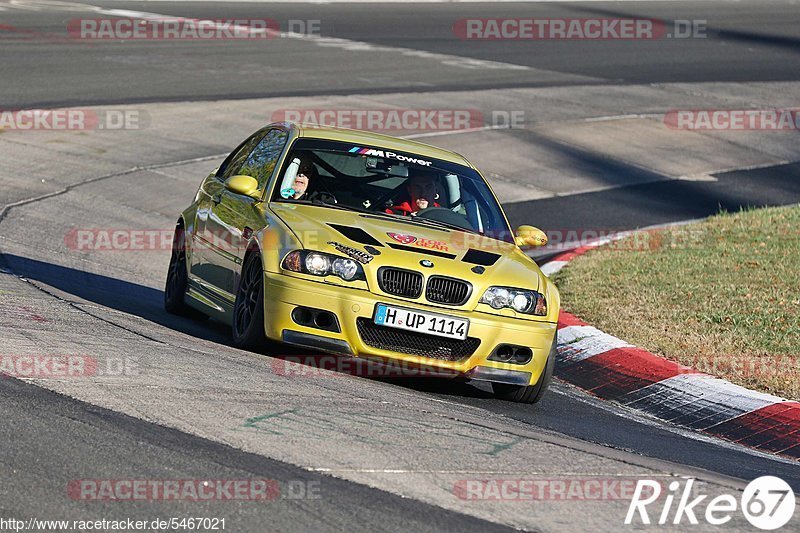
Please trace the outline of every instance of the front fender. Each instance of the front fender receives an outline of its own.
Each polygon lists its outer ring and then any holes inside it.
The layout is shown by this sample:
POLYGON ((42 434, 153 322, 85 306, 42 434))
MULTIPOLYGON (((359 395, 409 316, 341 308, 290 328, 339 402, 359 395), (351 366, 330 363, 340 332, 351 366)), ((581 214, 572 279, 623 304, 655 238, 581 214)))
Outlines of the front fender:
POLYGON ((548 313, 546 319, 548 322, 557 323, 558 321, 560 310, 560 293, 555 284, 547 278, 544 274, 540 274, 544 288, 543 294, 545 295, 548 313))
POLYGON ((181 213, 176 224, 176 228, 182 224, 184 229, 185 237, 185 243, 187 258, 188 260, 192 254, 193 237, 195 233, 196 214, 197 210, 196 205, 193 204, 181 213))
POLYGON ((291 251, 303 248, 302 244, 292 231, 287 227, 280 220, 273 216, 267 216, 267 226, 255 233, 251 238, 248 244, 247 250, 257 250, 261 255, 264 271, 274 273, 280 273, 280 263, 284 256, 291 251))

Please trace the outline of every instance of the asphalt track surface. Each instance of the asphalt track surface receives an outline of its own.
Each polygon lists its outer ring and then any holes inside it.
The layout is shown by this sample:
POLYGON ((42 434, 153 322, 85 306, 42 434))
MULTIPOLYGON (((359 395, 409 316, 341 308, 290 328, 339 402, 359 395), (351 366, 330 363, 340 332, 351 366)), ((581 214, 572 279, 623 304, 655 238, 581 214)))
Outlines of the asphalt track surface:
POLYGON ((92 12, 11 9, 3 13, 4 24, 0 54, 4 74, 3 105, 8 108, 18 107, 215 99, 443 90, 467 91, 485 88, 548 86, 586 84, 730 81, 740 82, 797 80, 800 74, 800 39, 796 23, 796 5, 786 1, 765 0, 757 2, 577 3, 439 4, 284 4, 161 2, 78 2, 95 6, 176 16, 216 19, 265 18, 276 20, 285 31, 290 20, 319 20, 320 35, 380 46, 395 47, 502 63, 528 68, 520 70, 481 68, 437 71, 417 68, 409 59, 376 51, 371 57, 348 62, 330 60, 338 57, 338 47, 318 47, 311 53, 287 39, 227 43, 223 48, 212 42, 152 42, 114 43, 111 55, 108 44, 70 39, 65 27, 69 20, 90 16, 92 12), (462 40, 453 35, 453 24, 459 19, 472 17, 601 18, 651 18, 659 20, 707 20, 707 39, 662 39, 631 41, 507 41, 462 40))
MULTIPOLYGON (((63 458, 75 456, 75 449, 92 456, 92 476, 98 479, 139 479, 168 472, 176 479, 214 479, 235 480, 248 479, 291 480, 295 487, 325 495, 317 499, 299 498, 300 490, 256 505, 232 502, 225 513, 236 516, 235 531, 256 531, 266 527, 273 531, 348 529, 373 532, 376 523, 387 530, 439 531, 452 528, 464 531, 504 531, 502 526, 339 479, 315 473, 160 426, 79 402, 13 379, 4 379, 0 384, 0 411, 4 420, 4 462, 18 467, 34 456, 38 459, 36 467, 4 473, 4 480, 14 485, 5 489, 3 496, 3 513, 29 509, 33 498, 55 506, 50 515, 79 519, 87 517, 84 502, 67 500, 62 496, 70 481, 86 475, 85 466, 63 458), (158 456, 157 466, 148 458, 158 456)), ((213 516, 217 510, 213 505, 192 502, 147 502, 129 510, 131 516, 168 519, 174 516, 213 516)), ((97 502, 91 513, 99 515, 114 509, 114 502, 97 502)))
MULTIPOLYGON (((266 17, 277 19, 321 19, 323 35, 386 47, 419 50, 530 68, 437 69, 423 60, 375 48, 372 62, 343 62, 336 47, 309 50, 283 38, 264 44, 236 43, 223 47, 202 43, 92 43, 64 43, 66 21, 81 15, 81 11, 9 9, 0 13, 6 31, 0 32, 4 76, 0 108, 244 99, 258 97, 494 90, 503 88, 593 86, 634 84, 797 81, 800 76, 800 41, 797 6, 789 2, 728 3, 722 2, 547 4, 320 5, 171 3, 167 2, 92 2, 91 5, 203 18, 266 17), (530 16, 571 17, 608 16, 645 16, 664 19, 708 19, 712 39, 651 42, 537 43, 472 43, 453 38, 452 21, 472 16, 497 17, 530 16), (36 39, 19 28, 35 30, 36 39)), ((0 411, 4 420, 0 510, 6 515, 26 516, 40 511, 50 517, 85 517, 87 506, 64 497, 66 482, 78 478, 251 478, 318 481, 326 488, 322 500, 280 500, 263 509, 233 502, 223 513, 236 519, 236 530, 258 530, 266 521, 272 529, 492 530, 504 527, 418 499, 402 497, 372 486, 316 473, 261 454, 249 453, 191 433, 91 405, 14 379, 0 379, 0 411)), ((365 380, 359 386, 373 394, 403 394, 422 401, 445 400, 452 417, 459 416, 460 407, 479 410, 496 424, 517 423, 530 432, 557 436, 566 449, 577 441, 623 462, 655 462, 663 472, 700 472, 711 478, 749 480, 765 473, 781 476, 800 491, 800 469, 798 465, 675 430, 599 401, 559 383, 536 409, 495 400, 483 389, 466 384, 430 382, 382 383, 365 380)), ((546 220, 542 227, 595 227, 624 229, 706 216, 721 209, 800 202, 800 166, 789 164, 717 174, 715 181, 647 180, 640 168, 604 159, 591 160, 586 152, 565 147, 563 155, 630 179, 633 185, 506 204, 511 221, 546 220)), ((3 266, 64 299, 88 303, 94 315, 107 313, 140 336, 176 335, 188 343, 194 338, 230 354, 228 331, 216 324, 203 325, 164 314, 157 280, 131 281, 73 266, 42 260, 15 247, 13 254, 4 249, 3 266), (121 312, 136 320, 116 319, 121 312)), ((157 503, 124 507, 125 516, 218 515, 219 507, 157 503)), ((119 506, 97 503, 91 513, 120 512, 119 506)), ((15 208, 0 217, 0 230, 15 220, 15 208)), ((31 288, 31 298, 54 299, 51 295, 31 288)), ((184 147, 173 160, 199 155, 184 147)), ((34 202, 48 209, 47 198, 34 202)), ((543 529, 560 529, 549 521, 543 529)))

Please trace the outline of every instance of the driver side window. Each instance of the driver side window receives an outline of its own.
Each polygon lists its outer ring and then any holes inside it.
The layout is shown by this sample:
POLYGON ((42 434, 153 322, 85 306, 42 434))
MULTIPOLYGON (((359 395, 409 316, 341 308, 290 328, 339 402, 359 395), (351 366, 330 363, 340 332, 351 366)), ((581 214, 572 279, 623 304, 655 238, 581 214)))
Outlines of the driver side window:
POLYGON ((272 175, 278 160, 283 150, 289 134, 281 130, 271 129, 252 151, 243 163, 240 173, 253 177, 258 181, 259 189, 263 190, 272 175))
POLYGON ((227 158, 220 167, 217 173, 217 177, 224 182, 232 176, 239 174, 245 160, 259 142, 265 136, 265 132, 259 131, 244 142, 235 150, 227 158))

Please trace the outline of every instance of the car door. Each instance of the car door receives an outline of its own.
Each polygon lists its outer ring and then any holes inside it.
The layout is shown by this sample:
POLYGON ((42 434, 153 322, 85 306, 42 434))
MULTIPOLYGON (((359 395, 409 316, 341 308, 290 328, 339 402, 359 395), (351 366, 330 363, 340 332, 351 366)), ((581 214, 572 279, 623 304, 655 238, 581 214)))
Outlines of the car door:
POLYGON ((224 188, 224 180, 240 168, 247 157, 266 134, 267 130, 260 130, 243 142, 229 154, 213 176, 209 176, 201 186, 197 199, 197 206, 192 237, 192 253, 190 257, 190 283, 194 289, 198 290, 207 297, 212 297, 213 303, 221 299, 227 300, 223 287, 229 274, 219 270, 219 262, 215 257, 231 248, 222 241, 226 236, 216 234, 209 222, 214 207, 221 202, 224 188))
POLYGON ((223 173, 220 190, 211 202, 211 210, 205 225, 205 233, 208 247, 205 259, 208 265, 207 269, 211 277, 207 279, 229 303, 233 303, 239 272, 248 241, 252 233, 261 229, 267 224, 261 202, 251 197, 234 193, 224 187, 224 181, 235 175, 249 175, 259 182, 259 190, 263 191, 273 172, 288 139, 288 132, 275 128, 270 130, 256 143, 245 157, 234 160, 223 173))

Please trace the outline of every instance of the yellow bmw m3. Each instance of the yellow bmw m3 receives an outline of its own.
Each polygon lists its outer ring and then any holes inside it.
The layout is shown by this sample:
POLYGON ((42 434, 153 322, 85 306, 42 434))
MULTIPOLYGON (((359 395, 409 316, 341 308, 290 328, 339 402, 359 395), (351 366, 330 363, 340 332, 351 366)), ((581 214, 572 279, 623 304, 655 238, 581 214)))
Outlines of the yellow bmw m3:
POLYGON ((479 171, 461 155, 425 144, 367 132, 305 124, 274 123, 245 139, 201 184, 193 202, 178 218, 165 290, 165 307, 170 313, 213 317, 232 326, 234 345, 253 350, 274 340, 320 352, 406 363, 445 371, 465 378, 490 382, 497 397, 531 404, 541 400, 553 373, 557 322, 560 304, 558 291, 521 248, 546 244, 544 232, 527 225, 512 232, 498 201, 479 171))

